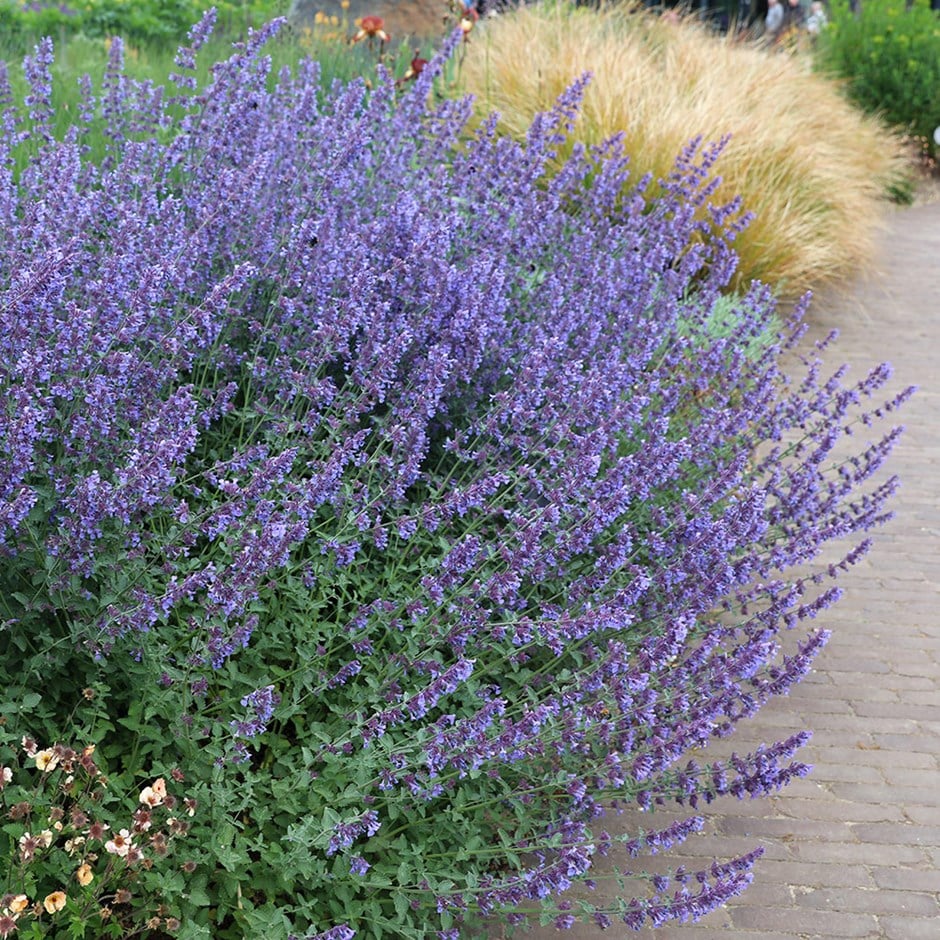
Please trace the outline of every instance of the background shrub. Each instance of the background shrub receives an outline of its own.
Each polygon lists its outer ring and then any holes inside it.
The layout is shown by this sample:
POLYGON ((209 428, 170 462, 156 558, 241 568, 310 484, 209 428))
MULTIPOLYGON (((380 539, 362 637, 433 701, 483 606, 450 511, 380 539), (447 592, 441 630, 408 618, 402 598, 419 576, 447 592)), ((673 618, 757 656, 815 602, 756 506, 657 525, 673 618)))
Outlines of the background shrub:
POLYGON ((226 0, 136 0, 132 3, 115 0, 75 0, 71 3, 48 0, 0 0, 0 24, 4 40, 17 42, 27 39, 37 40, 48 35, 63 39, 67 36, 80 33, 96 38, 118 35, 127 41, 138 44, 168 44, 173 48, 189 28, 210 6, 216 9, 222 27, 229 33, 242 31, 251 26, 259 26, 277 14, 285 12, 287 4, 282 0, 226 0))
MULTIPOLYGON (((170 859, 149 842, 124 874, 135 929, 185 937, 459 937, 481 919, 656 923, 703 914, 745 887, 756 851, 696 873, 630 879, 611 908, 566 900, 599 853, 635 859, 693 835, 698 801, 767 793, 807 769, 793 759, 803 732, 726 764, 688 757, 803 676, 826 634, 810 628, 786 657, 777 650, 779 629, 801 624, 838 597, 831 580, 865 551, 865 541, 813 578, 803 568, 825 542, 878 525, 895 482, 870 483, 898 432, 871 439, 844 460, 834 445, 900 402, 869 403, 889 374, 883 365, 852 385, 811 359, 804 380, 790 383, 777 367, 781 346, 799 340, 796 320, 774 341, 773 303, 763 287, 727 299, 740 206, 711 204, 717 148, 687 145, 652 199, 616 144, 575 152, 546 186, 545 169, 575 119, 584 85, 576 83, 518 144, 495 133, 495 120, 465 141, 470 102, 429 103, 439 60, 410 87, 335 83, 325 91, 312 61, 274 76, 264 47, 277 25, 253 35, 200 86, 192 71, 211 20, 194 29, 168 90, 126 77, 117 40, 101 88, 86 84, 69 128, 57 138, 51 88, 52 45, 44 42, 24 64, 30 91, 20 107, 0 81, 3 133, 0 143, 0 395, 0 681, 6 691, 0 758, 14 788, 28 787, 40 753, 74 741, 106 766, 118 821, 163 780, 195 802, 170 859), (663 803, 691 807, 681 821, 610 837, 604 819, 625 805, 651 811, 663 803), (99 162, 86 148, 93 132, 107 142, 99 162)), ((95 921, 66 871, 41 917, 21 912, 23 928, 53 936, 95 921)), ((45 889, 37 870, 5 853, 3 877, 34 903, 45 889)), ((7 808, 4 832, 19 845, 25 809, 7 808)), ((40 875, 67 852, 52 828, 40 875)))
POLYGON ((613 134, 621 134, 635 173, 664 177, 692 129, 715 141, 731 135, 715 170, 722 179, 718 198, 741 196, 756 218, 735 244, 740 260, 736 281, 741 286, 755 277, 791 296, 843 276, 870 260, 887 185, 905 172, 897 141, 883 127, 846 103, 832 83, 811 72, 809 59, 772 54, 762 48, 717 35, 689 20, 662 19, 621 5, 600 11, 554 4, 519 9, 483 24, 467 48, 459 75, 459 88, 476 96, 480 115, 498 110, 501 130, 521 139, 534 113, 545 108, 575 76, 589 70, 593 76, 566 154, 575 140, 595 145, 613 134))
POLYGON ((861 4, 859 13, 853 13, 845 0, 832 0, 832 21, 819 37, 818 60, 823 70, 843 80, 850 99, 868 113, 880 115, 892 124, 916 137, 932 156, 936 155, 935 128, 940 127, 940 15, 930 7, 929 0, 871 0, 861 4))

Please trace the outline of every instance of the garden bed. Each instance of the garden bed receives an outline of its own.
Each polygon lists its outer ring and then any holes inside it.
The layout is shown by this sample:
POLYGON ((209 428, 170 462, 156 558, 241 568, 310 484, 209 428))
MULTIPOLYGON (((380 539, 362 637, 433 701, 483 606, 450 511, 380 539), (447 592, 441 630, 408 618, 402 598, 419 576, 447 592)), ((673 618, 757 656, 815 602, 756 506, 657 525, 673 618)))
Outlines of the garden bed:
POLYGON ((517 143, 487 124, 468 137, 471 105, 432 94, 458 39, 412 81, 324 83, 314 62, 274 74, 265 49, 278 24, 251 35, 200 84, 195 59, 212 26, 209 16, 192 31, 169 91, 126 76, 117 39, 100 89, 87 83, 59 135, 47 41, 27 61, 28 99, 6 108, 0 163, 2 370, 0 513, 0 679, 5 689, 0 740, 5 881, 0 930, 38 937, 88 930, 101 937, 458 938, 488 921, 654 925, 701 915, 747 887, 756 852, 692 873, 657 873, 602 907, 569 899, 614 846, 637 861, 695 835, 698 802, 766 794, 807 771, 797 756, 804 732, 725 762, 709 759, 707 745, 802 678, 827 636, 808 621, 838 598, 834 580, 865 552, 864 532, 881 524, 897 481, 873 482, 899 431, 889 428, 846 460, 832 456, 848 427, 885 418, 910 392, 880 402, 887 366, 850 385, 808 355, 792 380, 780 364, 800 344, 800 314, 781 324, 771 292, 759 284, 730 295, 742 218, 740 204, 716 202, 713 174, 721 147, 689 143, 656 186, 635 177, 617 144, 575 153, 549 178, 546 171, 577 121, 585 84, 576 81, 517 143), (644 816, 661 806, 679 807, 684 818, 611 836, 604 821, 624 807, 644 816), (846 536, 856 547, 809 579, 802 572, 825 544, 846 536), (777 633, 792 626, 803 634, 792 652, 779 656, 777 633))

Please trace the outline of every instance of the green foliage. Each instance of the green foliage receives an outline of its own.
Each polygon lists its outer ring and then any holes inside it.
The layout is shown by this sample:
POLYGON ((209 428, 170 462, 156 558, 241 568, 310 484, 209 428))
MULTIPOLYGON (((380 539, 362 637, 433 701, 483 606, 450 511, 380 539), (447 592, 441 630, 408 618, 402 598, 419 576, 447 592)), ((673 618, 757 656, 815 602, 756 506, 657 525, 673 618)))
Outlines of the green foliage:
POLYGON ((822 69, 844 80, 850 99, 868 112, 884 116, 889 122, 918 138, 930 154, 935 154, 934 129, 940 125, 940 16, 929 7, 929 0, 917 0, 908 7, 904 0, 864 0, 857 15, 850 10, 847 0, 832 0, 832 22, 819 36, 818 63, 822 69))
POLYGON ((201 0, 75 0, 70 3, 43 2, 26 4, 13 0, 0 0, 0 30, 7 40, 19 41, 35 39, 45 35, 60 37, 81 33, 98 38, 119 34, 132 43, 158 43, 175 45, 179 38, 211 5, 217 9, 221 27, 228 32, 243 32, 247 26, 256 26, 286 11, 284 0, 218 0, 214 3, 201 0))

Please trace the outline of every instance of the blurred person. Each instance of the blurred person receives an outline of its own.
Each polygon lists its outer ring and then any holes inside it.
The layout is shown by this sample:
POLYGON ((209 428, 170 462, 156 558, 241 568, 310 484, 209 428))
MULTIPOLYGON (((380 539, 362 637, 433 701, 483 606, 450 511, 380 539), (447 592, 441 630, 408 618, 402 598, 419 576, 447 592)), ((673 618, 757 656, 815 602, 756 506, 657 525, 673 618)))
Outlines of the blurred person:
POLYGON ((813 0, 810 7, 810 11, 805 24, 808 33, 815 38, 828 23, 828 18, 822 0, 813 0))
POLYGON ((786 0, 784 8, 784 21, 781 30, 781 34, 799 31, 804 27, 806 15, 801 0, 786 0))
POLYGON ((764 35, 771 42, 775 42, 778 38, 781 32, 784 21, 784 10, 780 0, 768 0, 768 9, 764 21, 764 35))

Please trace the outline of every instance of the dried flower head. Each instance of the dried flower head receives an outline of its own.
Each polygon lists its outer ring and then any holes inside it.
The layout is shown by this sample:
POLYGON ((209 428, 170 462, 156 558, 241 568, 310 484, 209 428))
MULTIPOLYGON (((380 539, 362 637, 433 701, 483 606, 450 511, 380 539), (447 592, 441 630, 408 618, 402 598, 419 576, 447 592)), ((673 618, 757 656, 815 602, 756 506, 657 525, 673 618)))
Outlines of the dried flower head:
POLYGON ((71 825, 75 828, 80 828, 88 824, 88 817, 81 808, 77 806, 73 806, 70 810, 69 816, 71 825))
POLYGON ((75 853, 86 841, 84 836, 75 836, 65 840, 63 846, 65 850, 70 856, 75 854, 75 853))
POLYGON ((148 831, 152 825, 152 816, 150 810, 140 807, 133 813, 133 833, 142 833, 148 831))

